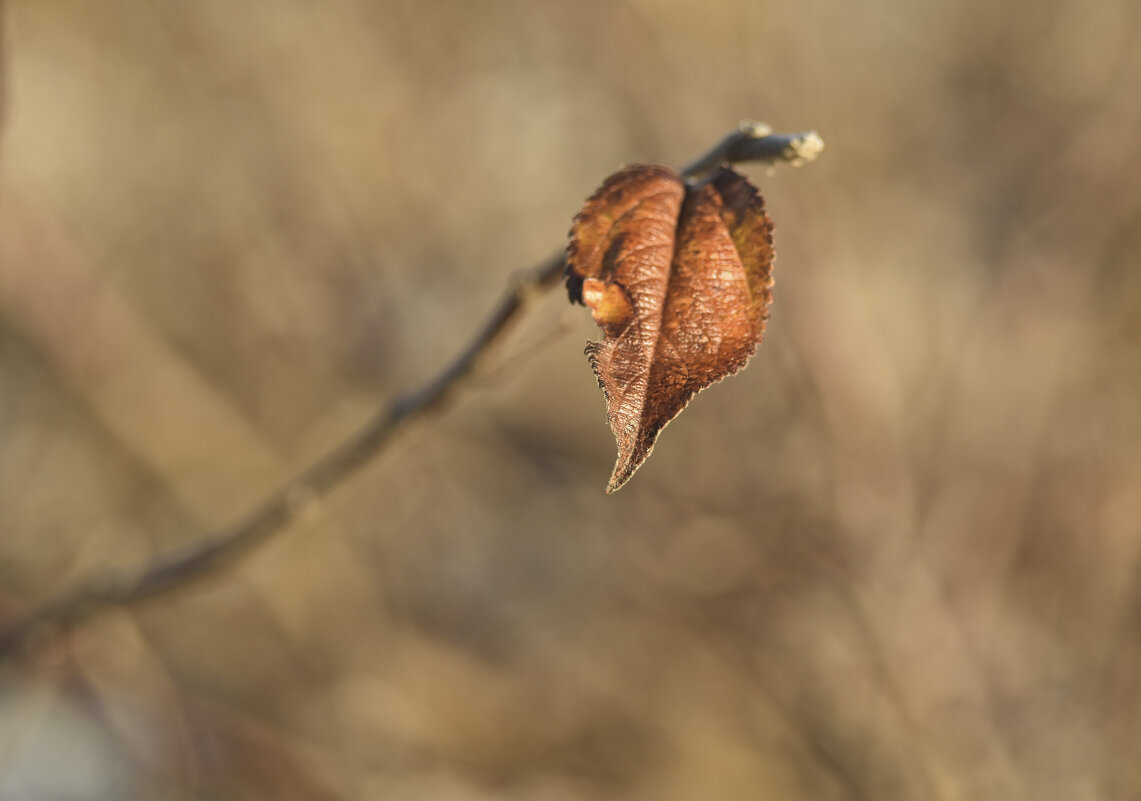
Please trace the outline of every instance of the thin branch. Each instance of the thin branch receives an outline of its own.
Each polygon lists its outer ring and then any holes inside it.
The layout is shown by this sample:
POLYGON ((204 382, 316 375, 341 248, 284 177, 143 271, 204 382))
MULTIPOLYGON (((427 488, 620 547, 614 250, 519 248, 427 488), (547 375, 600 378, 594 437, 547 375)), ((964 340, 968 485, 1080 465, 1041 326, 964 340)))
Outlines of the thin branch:
POLYGON ((824 142, 815 131, 792 134, 774 134, 769 126, 755 122, 744 122, 737 130, 729 134, 717 145, 682 171, 683 175, 690 181, 697 180, 723 163, 758 162, 773 164, 786 163, 797 165, 814 160, 824 148, 824 142))
MULTIPOLYGON (((469 380, 534 297, 558 284, 564 272, 564 254, 560 251, 514 279, 484 324, 455 359, 425 386, 393 400, 380 414, 335 449, 268 498, 245 518, 198 542, 159 555, 139 572, 108 573, 51 599, 0 631, 0 661, 26 649, 38 637, 65 630, 108 608, 133 604, 174 590, 224 569, 293 522, 312 502, 328 494, 379 453, 406 424, 444 411, 470 384, 469 380)), ((815 132, 776 136, 766 127, 748 122, 683 171, 684 178, 696 180, 725 162, 799 163, 815 158, 823 144, 815 132)))

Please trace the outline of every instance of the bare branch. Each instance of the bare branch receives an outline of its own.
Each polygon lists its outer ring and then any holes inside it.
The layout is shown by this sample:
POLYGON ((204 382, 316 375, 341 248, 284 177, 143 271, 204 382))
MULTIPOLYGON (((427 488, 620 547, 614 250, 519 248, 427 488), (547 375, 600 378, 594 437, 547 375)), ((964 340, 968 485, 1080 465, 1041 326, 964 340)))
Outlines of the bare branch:
MULTIPOLYGON (((110 607, 131 605, 179 588, 224 569, 293 522, 311 502, 326 495, 383 450, 397 432, 407 424, 442 412, 471 385, 468 381, 537 294, 558 284, 565 268, 562 250, 514 279, 485 322, 462 351, 435 378, 417 390, 393 400, 382 412, 337 448, 264 501, 244 519, 192 545, 161 554, 139 572, 111 573, 96 577, 34 609, 0 631, 0 661, 24 650, 38 637, 65 630, 110 607)), ((696 180, 723 162, 797 163, 813 159, 823 145, 817 134, 774 135, 764 126, 746 123, 682 172, 687 179, 696 180)))
POLYGON ((791 134, 774 134, 769 126, 755 122, 744 122, 738 129, 727 136, 716 146, 700 158, 682 170, 682 174, 690 181, 698 180, 724 163, 757 162, 772 164, 787 163, 797 166, 815 159, 824 148, 823 139, 814 131, 791 134))

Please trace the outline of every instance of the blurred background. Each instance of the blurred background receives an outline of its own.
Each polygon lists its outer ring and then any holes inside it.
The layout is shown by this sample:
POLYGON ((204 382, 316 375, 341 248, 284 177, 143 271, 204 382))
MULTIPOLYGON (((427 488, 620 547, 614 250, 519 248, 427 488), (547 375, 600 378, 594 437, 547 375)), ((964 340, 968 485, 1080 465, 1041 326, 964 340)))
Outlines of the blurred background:
POLYGON ((224 0, 8 0, 0 199, 0 621, 108 568, 130 570, 243 514, 275 486, 355 430, 389 398, 424 383, 466 343, 512 275, 559 249, 577 208, 610 171, 632 161, 686 164, 747 118, 787 131, 818 129, 828 146, 817 163, 797 169, 744 168, 761 187, 778 230, 775 301, 764 345, 745 372, 697 397, 625 490, 603 496, 616 448, 582 347, 597 329, 559 290, 537 301, 493 368, 447 416, 411 432, 341 490, 237 568, 136 608, 112 612, 0 666, 0 798, 845 799, 1136 798, 1141 792, 1141 97, 1141 8, 1128 0, 685 2, 674 0, 228 2, 224 0))

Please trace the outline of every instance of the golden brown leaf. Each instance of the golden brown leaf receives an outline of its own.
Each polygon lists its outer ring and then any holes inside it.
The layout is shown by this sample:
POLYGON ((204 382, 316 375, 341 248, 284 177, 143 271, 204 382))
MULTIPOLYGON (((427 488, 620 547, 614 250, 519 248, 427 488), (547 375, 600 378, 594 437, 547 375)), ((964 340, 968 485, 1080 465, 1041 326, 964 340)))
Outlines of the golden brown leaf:
POLYGON ((608 418, 618 444, 618 458, 606 492, 618 490, 647 458, 659 434, 697 392, 744 367, 761 340, 771 298, 772 226, 757 190, 741 175, 724 166, 709 181, 688 189, 678 174, 662 166, 635 165, 612 175, 586 204, 575 220, 568 249, 567 285, 571 300, 588 306, 604 334, 603 341, 590 343, 586 351, 607 400, 608 418))

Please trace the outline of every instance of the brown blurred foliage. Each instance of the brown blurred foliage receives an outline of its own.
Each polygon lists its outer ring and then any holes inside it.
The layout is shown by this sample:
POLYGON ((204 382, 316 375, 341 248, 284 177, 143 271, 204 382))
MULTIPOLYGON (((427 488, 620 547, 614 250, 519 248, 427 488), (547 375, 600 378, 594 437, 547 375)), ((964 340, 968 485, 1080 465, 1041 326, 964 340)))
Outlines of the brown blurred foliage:
MULTIPOLYGON (((109 616, 0 669, 0 796, 55 798, 1126 798, 1141 794, 1141 263, 1141 14, 1130 0, 890 3, 599 0, 284 3, 267 0, 10 0, 0 217, 0 614, 7 618, 106 566, 129 567, 231 519, 356 426, 386 398, 426 379, 463 344, 512 271, 548 255, 598 181, 625 161, 685 163, 746 117, 821 132, 829 149, 805 170, 752 171, 776 223, 777 291, 765 344, 746 372, 698 397, 627 491, 606 499, 599 488, 614 447, 581 345, 595 330, 581 314, 572 333, 502 372, 443 420, 414 434, 310 516, 238 568, 172 597, 109 616)), ((549 297, 514 341, 523 351, 563 316, 565 297, 549 297)))

